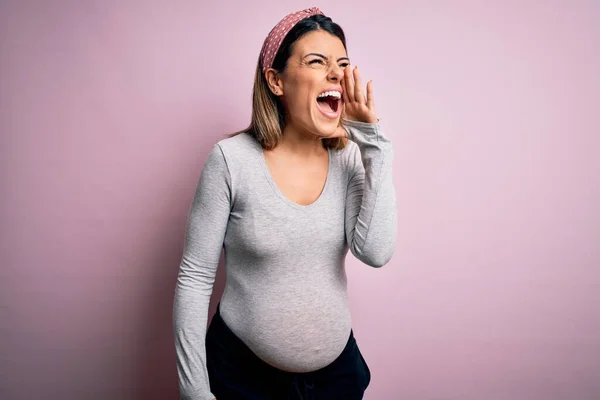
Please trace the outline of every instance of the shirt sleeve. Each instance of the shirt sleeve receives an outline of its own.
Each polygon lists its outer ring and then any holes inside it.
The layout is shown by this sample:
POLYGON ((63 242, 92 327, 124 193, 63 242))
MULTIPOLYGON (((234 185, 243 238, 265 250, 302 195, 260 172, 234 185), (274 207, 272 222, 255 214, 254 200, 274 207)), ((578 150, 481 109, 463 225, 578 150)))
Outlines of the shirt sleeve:
POLYGON ((210 400, 215 397, 210 390, 206 362, 205 342, 209 302, 223 245, 224 238, 231 208, 232 198, 231 176, 221 149, 217 143, 213 148, 204 165, 189 213, 183 254, 179 269, 175 290, 173 316, 174 337, 181 399, 190 400, 210 400))
POLYGON ((358 149, 350 159, 350 176, 347 191, 345 225, 347 242, 353 255, 364 263, 373 267, 380 267, 386 264, 392 257, 396 244, 397 226, 396 199, 392 176, 392 167, 393 151, 391 142, 381 131, 379 124, 353 121, 343 121, 344 127, 348 133, 349 139, 357 144, 358 149))

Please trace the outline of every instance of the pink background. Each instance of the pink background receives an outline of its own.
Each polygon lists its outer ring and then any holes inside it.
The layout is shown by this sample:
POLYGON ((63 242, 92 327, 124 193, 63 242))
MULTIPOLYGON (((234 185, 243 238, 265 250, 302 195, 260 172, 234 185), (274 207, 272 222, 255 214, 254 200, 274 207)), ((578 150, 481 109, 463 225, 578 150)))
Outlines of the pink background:
POLYGON ((600 121, 600 6, 594 1, 464 2, 323 1, 318 4, 288 1, 262 1, 260 6, 240 2, 160 1, 0 1, 0 169, 1 173, 0 234, 0 399, 174 399, 178 397, 171 327, 172 300, 188 209, 201 167, 212 144, 249 122, 252 78, 258 53, 266 33, 286 12, 317 5, 346 29, 352 63, 359 65, 365 79, 372 78, 383 126, 395 145, 394 175, 398 200, 399 239, 395 257, 383 270, 370 269, 349 256, 348 265, 355 334, 374 374, 366 399, 446 400, 583 400, 600 399, 600 121))

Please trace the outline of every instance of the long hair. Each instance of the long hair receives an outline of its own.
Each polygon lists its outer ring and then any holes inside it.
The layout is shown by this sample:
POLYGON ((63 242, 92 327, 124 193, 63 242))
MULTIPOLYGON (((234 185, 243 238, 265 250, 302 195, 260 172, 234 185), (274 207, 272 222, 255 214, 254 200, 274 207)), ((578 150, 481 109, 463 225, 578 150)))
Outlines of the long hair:
MULTIPOLYGON (((234 136, 243 133, 249 133, 259 142, 264 149, 269 150, 275 148, 281 139, 283 130, 285 126, 285 110, 279 98, 271 92, 263 72, 260 57, 256 67, 253 90, 251 123, 247 128, 232 134, 234 136)), ((339 38, 346 50, 346 41, 344 32, 340 26, 324 15, 314 15, 297 23, 285 37, 274 59, 273 68, 279 72, 283 72, 287 66, 287 62, 292 53, 294 43, 311 31, 323 30, 339 38)), ((345 148, 347 144, 347 138, 326 138, 321 140, 324 147, 339 150, 345 148)))

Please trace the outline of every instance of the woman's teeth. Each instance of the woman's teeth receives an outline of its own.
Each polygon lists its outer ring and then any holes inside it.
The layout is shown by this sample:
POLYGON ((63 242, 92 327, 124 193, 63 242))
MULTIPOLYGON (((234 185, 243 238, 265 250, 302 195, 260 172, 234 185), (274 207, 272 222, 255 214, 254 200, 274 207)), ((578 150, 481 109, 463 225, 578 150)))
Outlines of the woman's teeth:
POLYGON ((326 91, 328 92, 324 92, 319 95, 318 98, 322 98, 330 96, 339 99, 341 99, 341 92, 337 91, 326 91))

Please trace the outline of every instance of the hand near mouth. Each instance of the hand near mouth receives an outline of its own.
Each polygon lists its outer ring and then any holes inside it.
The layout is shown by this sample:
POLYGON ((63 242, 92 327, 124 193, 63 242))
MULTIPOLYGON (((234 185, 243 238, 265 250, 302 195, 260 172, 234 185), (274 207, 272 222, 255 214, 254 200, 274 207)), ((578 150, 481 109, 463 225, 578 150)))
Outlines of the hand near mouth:
MULTIPOLYGON (((348 65, 344 70, 344 77, 342 81, 343 93, 342 92, 343 106, 341 120, 346 120, 370 123, 377 123, 378 119, 375 113, 374 98, 373 94, 372 81, 369 81, 366 86, 366 96, 363 92, 362 87, 362 83, 357 66, 352 70, 348 65)), ((338 137, 347 137, 347 133, 341 125, 332 136, 328 136, 329 138, 338 137)))
POLYGON ((345 115, 345 119, 368 123, 374 123, 378 121, 375 111, 372 85, 372 81, 368 81, 366 88, 366 97, 363 92, 361 79, 357 66, 352 71, 349 65, 344 70, 344 78, 342 82, 343 89, 343 99, 345 115))

